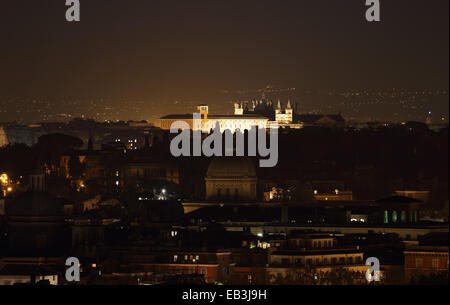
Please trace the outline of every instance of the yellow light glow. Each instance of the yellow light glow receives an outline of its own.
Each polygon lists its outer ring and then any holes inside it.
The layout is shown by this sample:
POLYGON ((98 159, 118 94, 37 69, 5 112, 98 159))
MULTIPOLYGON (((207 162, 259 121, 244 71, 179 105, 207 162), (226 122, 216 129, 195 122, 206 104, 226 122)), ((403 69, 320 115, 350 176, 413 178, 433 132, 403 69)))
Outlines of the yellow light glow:
POLYGON ((9 179, 7 174, 5 173, 4 173, 0 176, 0 180, 3 184, 7 184, 8 183, 8 179, 9 179))

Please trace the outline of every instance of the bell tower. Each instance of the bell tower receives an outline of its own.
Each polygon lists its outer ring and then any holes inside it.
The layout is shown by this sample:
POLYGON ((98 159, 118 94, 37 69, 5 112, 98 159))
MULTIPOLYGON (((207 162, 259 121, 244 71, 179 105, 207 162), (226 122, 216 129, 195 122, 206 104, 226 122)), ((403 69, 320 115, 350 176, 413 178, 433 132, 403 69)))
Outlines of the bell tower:
POLYGON ((235 103, 235 107, 234 114, 237 115, 243 115, 243 107, 242 103, 235 103))
POLYGON ((275 109, 275 114, 280 114, 282 113, 281 104, 280 100, 279 99, 277 105, 275 109))
POLYGON ((197 107, 198 112, 201 114, 202 118, 202 119, 206 121, 207 120, 208 110, 208 106, 203 104, 199 105, 197 107))
POLYGON ((290 101, 289 99, 285 110, 286 118, 289 123, 292 123, 293 119, 293 110, 290 103, 290 101))

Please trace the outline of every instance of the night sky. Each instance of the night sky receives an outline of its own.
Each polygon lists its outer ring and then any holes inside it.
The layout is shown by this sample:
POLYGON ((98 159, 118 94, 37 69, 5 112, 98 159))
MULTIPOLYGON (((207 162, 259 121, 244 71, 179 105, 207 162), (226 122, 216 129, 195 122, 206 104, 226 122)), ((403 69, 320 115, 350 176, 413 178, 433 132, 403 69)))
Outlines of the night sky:
POLYGON ((46 98, 101 98, 118 99, 181 100, 194 99, 203 102, 213 101, 221 90, 257 89, 271 83, 277 87, 295 87, 299 89, 342 90, 348 89, 397 87, 414 88, 448 88, 449 77, 449 0, 381 0, 381 23, 368 23, 365 19, 365 0, 297 0, 291 1, 269 0, 185 0, 181 1, 161 0, 81 0, 81 22, 68 23, 65 19, 65 0, 2 0, 0 14, 0 98, 19 96, 46 98))

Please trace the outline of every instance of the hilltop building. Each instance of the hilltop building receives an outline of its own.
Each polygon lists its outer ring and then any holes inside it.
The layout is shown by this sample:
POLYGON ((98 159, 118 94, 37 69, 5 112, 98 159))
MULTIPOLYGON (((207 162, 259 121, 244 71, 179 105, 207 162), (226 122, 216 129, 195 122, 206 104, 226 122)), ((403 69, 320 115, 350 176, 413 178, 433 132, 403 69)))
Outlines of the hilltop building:
POLYGON ((341 114, 301 114, 299 110, 298 103, 292 103, 289 99, 284 107, 279 99, 276 104, 271 100, 266 99, 265 95, 263 94, 260 100, 243 101, 235 103, 235 109, 234 111, 235 115, 243 115, 256 114, 266 116, 272 121, 276 121, 280 127, 285 127, 298 129, 308 126, 318 126, 341 127, 345 124, 345 121, 341 114))
POLYGON ((256 114, 228 115, 210 115, 208 112, 208 105, 199 105, 196 112, 201 114, 201 119, 200 126, 194 126, 193 114, 177 114, 167 115, 160 118, 160 127, 164 130, 170 130, 171 124, 177 121, 182 121, 188 124, 189 128, 192 130, 197 130, 199 129, 206 133, 215 128, 216 124, 218 123, 220 127, 220 131, 223 132, 227 129, 234 133, 238 128, 240 131, 249 130, 254 126, 257 126, 264 129, 268 127, 269 118, 265 116, 256 114))
POLYGON ((345 121, 341 114, 298 114, 298 109, 297 105, 293 106, 289 99, 284 107, 279 99, 276 105, 270 100, 267 100, 264 96, 261 100, 243 101, 234 103, 234 115, 213 115, 209 114, 209 108, 206 104, 197 106, 197 111, 201 116, 201 121, 199 126, 194 126, 193 114, 172 114, 164 116, 160 118, 160 127, 164 130, 169 130, 174 122, 179 121, 186 122, 190 130, 201 130, 206 133, 210 132, 218 122, 221 132, 227 129, 234 133, 238 127, 240 131, 249 130, 254 126, 261 128, 266 128, 270 127, 270 122, 277 122, 279 127, 286 128, 298 129, 309 126, 344 127, 345 121))

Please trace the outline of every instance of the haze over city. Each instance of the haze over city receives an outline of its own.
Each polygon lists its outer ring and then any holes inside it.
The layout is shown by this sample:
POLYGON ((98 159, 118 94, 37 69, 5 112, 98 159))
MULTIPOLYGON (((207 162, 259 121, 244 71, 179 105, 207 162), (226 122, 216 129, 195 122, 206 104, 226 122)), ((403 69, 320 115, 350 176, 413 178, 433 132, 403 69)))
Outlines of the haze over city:
MULTIPOLYGON (((105 296, 139 299, 138 292, 151 302, 160 296, 167 303, 292 304, 311 296, 320 303, 381 301, 410 304, 405 298, 423 294, 440 301, 439 290, 424 293, 419 289, 427 285, 448 285, 449 248, 449 0, 77 0, 1 0, 0 17, 0 286, 64 286, 67 291, 76 286, 95 286, 95 292, 85 296, 80 289, 66 292, 70 299, 81 298, 80 302, 105 303, 105 296), (385 294, 364 290, 360 299, 355 286, 396 286, 385 294), (121 286, 146 286, 125 294, 121 286), (327 292, 308 288, 326 285, 327 292), (100 286, 116 286, 102 294, 100 286), (330 285, 339 286, 336 294, 327 289, 330 285), (410 291, 400 290, 403 285, 415 285, 410 291)), ((47 302, 53 298, 36 296, 42 289, 22 294, 13 289, 14 301, 24 294, 47 302)))
POLYGON ((382 22, 378 24, 365 22, 365 1, 349 0, 344 5, 336 1, 246 1, 140 1, 131 5, 124 1, 84 1, 81 14, 82 21, 75 24, 64 21, 66 6, 58 1, 32 1, 20 0, 9 3, 0 13, 2 45, 0 52, 2 67, 0 74, 0 121, 36 122, 41 121, 61 121, 80 116, 104 120, 154 120, 167 113, 193 111, 196 104, 210 104, 212 112, 231 114, 234 101, 261 98, 261 89, 270 86, 279 90, 267 95, 275 100, 287 96, 297 103, 302 112, 341 111, 346 116, 356 120, 424 120, 429 110, 439 119, 448 117, 448 1, 387 1, 382 4, 382 22), (365 92, 373 92, 379 97, 374 100, 365 92), (359 95, 353 99, 348 98, 349 91, 359 95), (390 98, 392 90, 397 90, 397 96, 390 98), (360 107, 365 104, 375 105, 367 109, 360 107), (290 92, 281 89, 296 88, 290 92), (31 102, 35 109, 28 107, 31 102))

